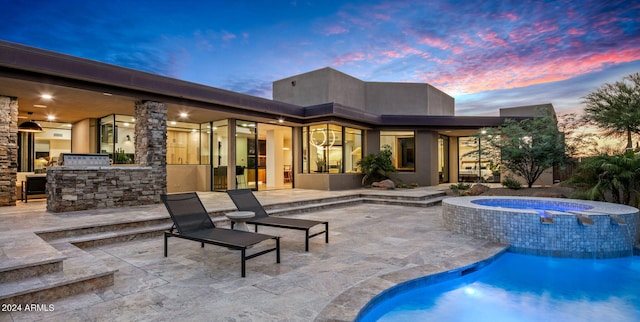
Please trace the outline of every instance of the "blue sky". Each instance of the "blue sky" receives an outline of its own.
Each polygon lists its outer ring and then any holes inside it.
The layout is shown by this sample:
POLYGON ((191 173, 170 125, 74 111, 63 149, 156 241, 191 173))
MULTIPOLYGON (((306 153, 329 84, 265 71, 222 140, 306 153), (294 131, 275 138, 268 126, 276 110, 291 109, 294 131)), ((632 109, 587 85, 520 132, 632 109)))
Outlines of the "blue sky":
POLYGON ((456 98, 456 115, 497 115, 500 107, 547 103, 553 103, 558 114, 582 110, 581 97, 606 82, 614 82, 631 73, 640 72, 640 2, 608 0, 530 1, 523 0, 451 1, 314 1, 295 0, 251 1, 154 1, 116 0, 108 1, 78 0, 42 1, 2 0, 0 37, 4 40, 271 99, 271 83, 276 80, 328 66, 366 81, 423 82, 432 84, 456 98))

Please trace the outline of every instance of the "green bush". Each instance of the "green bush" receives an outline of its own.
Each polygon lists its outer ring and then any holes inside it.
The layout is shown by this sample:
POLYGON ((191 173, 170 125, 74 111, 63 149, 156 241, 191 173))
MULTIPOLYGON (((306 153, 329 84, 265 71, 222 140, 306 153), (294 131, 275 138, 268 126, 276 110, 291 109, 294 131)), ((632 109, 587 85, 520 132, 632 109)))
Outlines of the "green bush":
POLYGON ((459 183, 450 185, 450 189, 455 193, 460 195, 464 195, 468 189, 469 190, 471 188, 471 184, 461 182, 459 183))
POLYGON ((511 175, 507 175, 503 181, 500 183, 505 187, 513 190, 517 190, 521 188, 521 183, 517 180, 511 175))
POLYGON ((370 184, 373 182, 389 179, 392 173, 396 172, 396 168, 393 164, 391 147, 386 144, 378 154, 370 154, 364 157, 356 163, 356 164, 364 175, 362 181, 362 185, 370 184))

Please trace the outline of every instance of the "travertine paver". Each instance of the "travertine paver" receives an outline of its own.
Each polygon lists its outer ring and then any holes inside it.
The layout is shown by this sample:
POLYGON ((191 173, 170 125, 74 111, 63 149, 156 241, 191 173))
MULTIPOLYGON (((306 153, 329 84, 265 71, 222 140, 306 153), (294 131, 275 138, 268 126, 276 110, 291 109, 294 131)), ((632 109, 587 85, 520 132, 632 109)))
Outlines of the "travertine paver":
MULTIPOLYGON (((169 258, 162 257, 163 242, 162 237, 104 246, 86 250, 106 265, 117 270, 114 286, 42 304, 52 304, 55 310, 47 312, 0 313, 0 321, 74 321, 97 320, 130 321, 134 320, 283 321, 305 321, 333 319, 352 319, 360 305, 368 300, 362 293, 350 291, 361 285, 376 285, 377 276, 386 276, 382 289, 397 278, 413 278, 417 268, 446 269, 482 259, 503 250, 503 246, 490 244, 483 240, 452 234, 443 227, 440 207, 423 208, 367 204, 327 210, 294 216, 300 218, 316 218, 330 221, 330 243, 326 245, 321 237, 312 239, 310 252, 305 252, 301 232, 265 227, 260 232, 282 236, 282 264, 275 264, 275 257, 269 254, 247 261, 247 278, 241 278, 239 271, 239 253, 215 246, 200 247, 199 243, 178 239, 169 239, 169 258), (336 307, 337 298, 352 306, 336 307)), ((78 220, 100 222, 116 216, 140 216, 164 211, 163 206, 144 206, 89 214, 32 214, 42 220, 37 225, 25 210, 15 209, 14 213, 0 211, 0 216, 13 221, 15 226, 27 232, 29 225, 42 226, 66 221, 68 225, 78 224, 78 220)), ((265 204, 283 200, 299 199, 313 196, 309 191, 261 191, 256 195, 265 204)), ((219 194, 208 194, 202 198, 207 208, 231 206, 230 201, 219 194)))

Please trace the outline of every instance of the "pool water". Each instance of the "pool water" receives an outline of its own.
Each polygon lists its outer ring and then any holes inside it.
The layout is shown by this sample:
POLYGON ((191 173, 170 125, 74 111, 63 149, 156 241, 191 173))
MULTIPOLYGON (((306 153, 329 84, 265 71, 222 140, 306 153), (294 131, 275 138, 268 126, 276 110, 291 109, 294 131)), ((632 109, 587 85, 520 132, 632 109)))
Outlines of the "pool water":
POLYGON ((609 322, 640 321, 640 258, 636 256, 611 259, 581 259, 555 258, 507 253, 486 267, 464 276, 435 284, 419 285, 410 289, 399 286, 399 291, 380 300, 373 308, 361 313, 360 321, 518 321, 605 321, 609 322))
POLYGON ((518 209, 540 210, 542 211, 547 210, 564 212, 571 211, 583 211, 594 207, 573 202, 555 201, 540 200, 534 199, 507 199, 501 198, 499 199, 482 199, 472 200, 471 203, 472 203, 484 206, 499 207, 503 208, 518 209))

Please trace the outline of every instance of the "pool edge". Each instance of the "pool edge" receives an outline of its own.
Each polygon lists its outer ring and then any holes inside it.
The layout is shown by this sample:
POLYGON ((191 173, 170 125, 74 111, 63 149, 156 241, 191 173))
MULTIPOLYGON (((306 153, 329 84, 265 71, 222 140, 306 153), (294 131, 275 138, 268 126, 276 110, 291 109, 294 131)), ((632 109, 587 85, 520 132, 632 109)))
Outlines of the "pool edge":
POLYGON ((443 280, 463 276, 465 272, 474 271, 483 267, 494 261, 509 249, 508 245, 491 242, 487 242, 479 248, 469 253, 457 256, 443 263, 422 265, 400 269, 396 271, 372 277, 360 282, 338 295, 324 307, 314 320, 319 322, 336 321, 354 321, 359 317, 360 311, 364 312, 367 306, 375 305, 375 301, 382 293, 395 288, 401 288, 404 284, 411 283, 427 278, 432 278, 434 283, 443 280))

